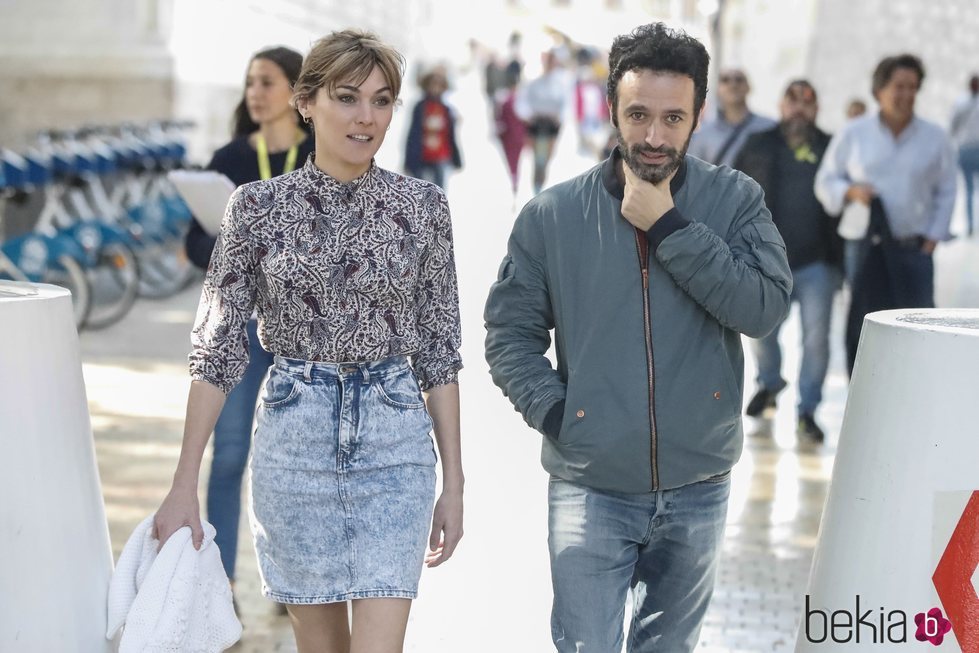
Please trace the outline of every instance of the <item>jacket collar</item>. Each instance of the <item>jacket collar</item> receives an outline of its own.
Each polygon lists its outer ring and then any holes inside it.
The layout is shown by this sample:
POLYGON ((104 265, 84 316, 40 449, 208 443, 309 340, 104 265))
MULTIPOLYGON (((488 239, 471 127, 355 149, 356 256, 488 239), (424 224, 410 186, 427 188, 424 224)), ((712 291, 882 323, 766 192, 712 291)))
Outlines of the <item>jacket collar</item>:
MULTIPOLYGON (((612 196, 621 201, 624 196, 624 187, 617 174, 618 167, 622 161, 622 157, 619 148, 615 147, 607 160, 603 163, 602 170, 602 181, 605 188, 612 196)), ((670 183, 671 194, 675 196, 682 187, 685 181, 687 165, 685 156, 681 161, 679 168, 670 183)))

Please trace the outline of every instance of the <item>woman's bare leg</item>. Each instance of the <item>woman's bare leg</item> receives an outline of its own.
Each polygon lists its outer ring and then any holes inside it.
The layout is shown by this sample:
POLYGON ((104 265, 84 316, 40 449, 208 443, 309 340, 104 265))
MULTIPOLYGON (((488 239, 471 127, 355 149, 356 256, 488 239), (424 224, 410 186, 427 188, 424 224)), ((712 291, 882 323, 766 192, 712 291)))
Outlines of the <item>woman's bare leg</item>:
POLYGON ((346 601, 337 603, 313 605, 286 605, 296 638, 298 653, 350 653, 351 640, 346 601))
POLYGON ((350 653, 402 653, 408 617, 412 600, 395 598, 355 599, 352 603, 353 616, 352 620, 350 653))

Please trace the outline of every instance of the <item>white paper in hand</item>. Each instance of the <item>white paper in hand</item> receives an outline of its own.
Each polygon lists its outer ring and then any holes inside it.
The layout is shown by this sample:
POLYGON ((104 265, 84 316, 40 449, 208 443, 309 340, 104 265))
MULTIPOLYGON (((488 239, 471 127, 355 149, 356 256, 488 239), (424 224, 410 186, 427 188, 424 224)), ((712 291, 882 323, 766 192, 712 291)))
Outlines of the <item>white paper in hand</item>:
POLYGON ((847 204, 842 214, 837 230, 838 234, 843 238, 847 240, 860 240, 864 238, 869 227, 870 219, 870 207, 860 202, 853 201, 847 204))
POLYGON ((168 179, 172 182, 198 222, 209 235, 214 236, 218 235, 228 201, 236 186, 227 176, 219 172, 207 170, 203 171, 176 170, 168 173, 168 179))

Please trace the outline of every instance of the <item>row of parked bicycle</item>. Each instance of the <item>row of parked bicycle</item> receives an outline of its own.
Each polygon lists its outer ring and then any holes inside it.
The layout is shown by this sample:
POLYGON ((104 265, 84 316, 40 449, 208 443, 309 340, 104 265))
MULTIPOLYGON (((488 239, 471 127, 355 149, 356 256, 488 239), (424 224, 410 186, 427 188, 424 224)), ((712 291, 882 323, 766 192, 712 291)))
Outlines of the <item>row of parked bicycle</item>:
POLYGON ((0 157, 0 279, 52 283, 71 290, 76 325, 80 328, 103 328, 125 317, 138 297, 163 298, 182 290, 199 274, 184 253, 184 238, 192 216, 167 178, 168 171, 185 166, 186 149, 182 135, 193 125, 185 122, 166 121, 149 124, 86 128, 73 131, 47 131, 40 134, 34 147, 20 154, 2 148, 0 157), (4 216, 28 206, 37 206, 36 215, 27 214, 33 226, 24 233, 5 239, 4 216))

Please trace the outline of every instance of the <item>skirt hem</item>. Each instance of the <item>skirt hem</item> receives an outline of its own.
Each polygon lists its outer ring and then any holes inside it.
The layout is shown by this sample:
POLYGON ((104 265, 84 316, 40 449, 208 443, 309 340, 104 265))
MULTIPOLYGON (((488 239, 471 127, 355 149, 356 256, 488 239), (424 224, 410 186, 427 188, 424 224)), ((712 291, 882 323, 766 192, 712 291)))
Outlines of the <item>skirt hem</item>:
POLYGON ((413 599, 417 598, 417 591, 390 589, 380 589, 352 591, 329 595, 307 596, 300 596, 275 592, 263 587, 262 593, 265 597, 273 601, 284 604, 325 604, 341 602, 349 600, 379 598, 396 598, 413 599))

